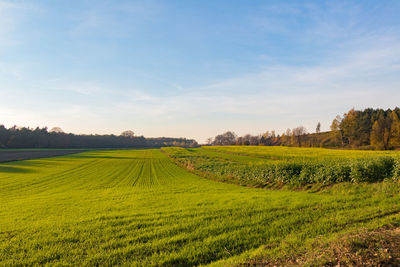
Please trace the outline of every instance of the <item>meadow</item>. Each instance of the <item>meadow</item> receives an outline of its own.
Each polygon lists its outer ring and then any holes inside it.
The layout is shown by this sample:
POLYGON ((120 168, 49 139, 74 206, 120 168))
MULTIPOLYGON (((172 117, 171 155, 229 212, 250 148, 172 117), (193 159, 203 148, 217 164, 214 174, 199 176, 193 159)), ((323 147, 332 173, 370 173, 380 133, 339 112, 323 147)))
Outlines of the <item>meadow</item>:
POLYGON ((258 258, 274 260, 286 256, 304 252, 315 239, 331 239, 342 234, 362 228, 374 229, 387 224, 400 222, 400 185, 392 181, 373 183, 339 183, 319 191, 270 190, 246 187, 214 181, 195 174, 197 163, 188 164, 188 162, 202 159, 202 165, 214 161, 222 166, 235 162, 252 166, 269 164, 275 160, 264 156, 258 157, 228 153, 205 148, 195 149, 165 148, 166 149, 135 150, 91 151, 57 157, 4 163, 0 163, 0 265, 125 265, 141 266, 180 265, 232 265, 258 258), (173 160, 180 165, 185 161, 189 170, 178 166, 173 160))

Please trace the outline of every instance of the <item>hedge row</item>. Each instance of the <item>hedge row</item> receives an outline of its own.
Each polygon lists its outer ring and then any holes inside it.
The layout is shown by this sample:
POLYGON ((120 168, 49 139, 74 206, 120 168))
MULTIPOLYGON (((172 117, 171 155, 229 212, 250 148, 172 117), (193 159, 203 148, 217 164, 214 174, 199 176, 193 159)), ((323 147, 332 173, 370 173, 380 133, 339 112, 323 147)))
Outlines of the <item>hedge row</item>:
POLYGON ((391 179, 400 180, 400 157, 385 156, 381 157, 358 158, 348 159, 339 158, 335 159, 305 159, 281 160, 274 163, 263 163, 250 165, 242 162, 238 162, 216 157, 202 155, 182 149, 171 150, 167 152, 175 160, 188 168, 211 174, 218 177, 232 179, 237 181, 242 184, 253 185, 262 185, 273 182, 277 182, 294 185, 301 185, 317 183, 330 184, 344 182, 351 182, 355 183, 364 182, 378 182, 387 179, 391 179))
POLYGON ((275 164, 249 165, 231 162, 223 162, 192 158, 190 160, 186 159, 188 165, 190 164, 193 168, 219 176, 230 177, 238 180, 244 184, 261 185, 270 182, 281 182, 286 184, 301 185, 315 183, 331 184, 342 182, 378 182, 388 178, 391 179, 400 179, 400 160, 389 157, 379 157, 377 158, 345 160, 329 160, 310 162, 305 161, 293 162, 282 162, 275 164))

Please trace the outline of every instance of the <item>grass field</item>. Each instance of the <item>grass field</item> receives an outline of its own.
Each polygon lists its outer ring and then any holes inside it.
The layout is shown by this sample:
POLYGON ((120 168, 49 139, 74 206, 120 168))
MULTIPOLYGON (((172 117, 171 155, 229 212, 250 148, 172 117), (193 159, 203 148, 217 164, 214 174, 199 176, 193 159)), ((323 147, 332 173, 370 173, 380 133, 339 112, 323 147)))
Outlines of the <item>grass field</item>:
MULTIPOLYGON (((342 183, 318 192, 258 189, 217 182, 197 176, 178 166, 159 149, 87 152, 59 157, 6 163, 0 164, 0 265, 33 265, 37 264, 66 265, 120 265, 125 264, 145 266, 158 265, 230 265, 259 257, 272 259, 302 252, 316 238, 332 238, 337 234, 353 231, 361 227, 376 228, 389 223, 397 223, 400 218, 400 185, 393 182, 367 183, 356 184, 342 183)), ((206 159, 216 159, 222 162, 235 160, 249 165, 258 163, 258 158, 204 150, 188 150, 206 159)), ((174 150, 166 149, 170 154, 174 150)))

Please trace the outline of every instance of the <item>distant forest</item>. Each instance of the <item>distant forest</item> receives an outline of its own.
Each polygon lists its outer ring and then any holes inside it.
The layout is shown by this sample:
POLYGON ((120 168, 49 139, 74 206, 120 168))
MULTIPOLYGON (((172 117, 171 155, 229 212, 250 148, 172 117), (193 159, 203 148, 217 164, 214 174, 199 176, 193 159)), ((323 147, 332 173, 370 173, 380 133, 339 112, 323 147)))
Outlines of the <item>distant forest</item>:
POLYGON ((155 138, 146 138, 142 136, 135 136, 133 131, 125 131, 118 136, 116 135, 78 135, 70 133, 64 133, 60 128, 56 127, 48 131, 47 127, 33 129, 25 127, 20 127, 14 126, 7 129, 4 125, 0 125, 0 148, 155 148, 169 146, 193 147, 198 145, 195 140, 183 138, 169 138, 165 137, 155 138))
POLYGON ((337 116, 332 122, 329 132, 321 132, 321 123, 316 124, 315 132, 309 133, 305 127, 301 126, 291 129, 287 129, 286 132, 280 135, 273 131, 267 131, 262 134, 254 136, 249 134, 242 136, 238 136, 233 132, 229 131, 223 134, 218 135, 214 138, 209 138, 207 143, 210 145, 254 145, 277 146, 314 147, 337 148, 366 149, 385 150, 396 149, 400 148, 400 107, 393 110, 374 109, 370 108, 360 111, 352 109, 342 116, 337 116))

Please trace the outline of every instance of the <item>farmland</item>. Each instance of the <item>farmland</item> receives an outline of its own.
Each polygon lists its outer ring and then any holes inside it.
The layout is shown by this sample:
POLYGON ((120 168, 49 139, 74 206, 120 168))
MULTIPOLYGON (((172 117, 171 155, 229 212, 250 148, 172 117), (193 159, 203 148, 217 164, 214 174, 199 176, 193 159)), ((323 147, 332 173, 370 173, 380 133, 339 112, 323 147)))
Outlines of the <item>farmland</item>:
POLYGON ((174 148, 164 148, 164 151, 180 165, 194 171, 198 174, 211 177, 218 180, 260 187, 280 186, 284 185, 299 186, 314 184, 320 184, 327 185, 344 182, 379 182, 385 180, 400 180, 400 157, 398 152, 388 152, 339 150, 310 148, 272 147, 252 146, 214 146, 194 149, 174 148))
MULTIPOLYGON (((284 157, 281 152, 262 151, 255 148, 244 148, 240 151, 234 151, 230 148, 215 147, 194 149, 166 148, 162 150, 130 150, 92 151, 58 157, 5 163, 0 163, 0 265, 34 265, 38 264, 65 265, 120 265, 124 264, 144 266, 167 265, 229 265, 257 258, 274 259, 304 252, 309 244, 318 239, 331 239, 341 234, 355 231, 363 227, 371 229, 400 221, 400 187, 398 183, 384 179, 378 183, 339 183, 320 191, 265 190, 218 182, 196 175, 196 171, 208 178, 243 179, 239 177, 242 166, 258 167, 277 164, 275 157, 281 155, 284 162, 293 160, 284 157), (220 172, 223 167, 227 171, 233 166, 238 170, 237 177, 220 172), (175 162, 191 170, 177 166, 175 162)), ((379 158, 393 157, 393 171, 397 154, 372 154, 379 158)), ((371 158, 364 155, 348 158, 371 158)))

